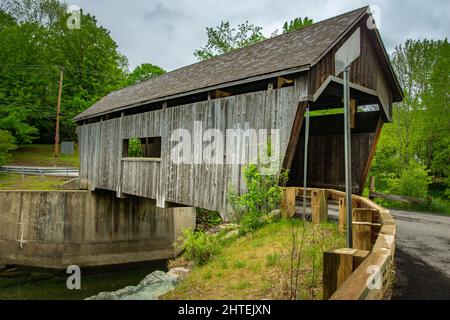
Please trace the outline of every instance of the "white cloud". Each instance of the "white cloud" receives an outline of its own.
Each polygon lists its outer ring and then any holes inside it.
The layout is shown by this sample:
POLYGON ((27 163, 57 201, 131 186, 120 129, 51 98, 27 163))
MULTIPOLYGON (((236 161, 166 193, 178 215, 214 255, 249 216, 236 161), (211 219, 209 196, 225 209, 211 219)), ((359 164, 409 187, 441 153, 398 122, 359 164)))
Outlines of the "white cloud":
MULTIPOLYGON (((112 36, 119 46, 119 50, 128 57, 131 69, 144 62, 156 64, 168 70, 172 70, 196 62, 193 52, 206 42, 205 27, 218 25, 221 20, 228 20, 235 25, 246 21, 264 27, 264 34, 269 35, 276 29, 281 30, 284 21, 300 16, 307 16, 318 21, 367 5, 367 2, 360 0, 318 0, 314 1, 298 0, 287 0, 276 2, 269 0, 229 0, 225 1, 187 0, 170 1, 156 0, 130 0, 126 1, 96 0, 78 0, 75 4, 95 16, 100 24, 110 30, 112 36)), ((450 10, 450 2, 446 0, 425 1, 415 0, 406 1, 373 0, 372 4, 379 6, 381 10, 382 29, 381 33, 388 51, 409 38, 448 38, 450 27, 449 19, 445 16, 450 10)))

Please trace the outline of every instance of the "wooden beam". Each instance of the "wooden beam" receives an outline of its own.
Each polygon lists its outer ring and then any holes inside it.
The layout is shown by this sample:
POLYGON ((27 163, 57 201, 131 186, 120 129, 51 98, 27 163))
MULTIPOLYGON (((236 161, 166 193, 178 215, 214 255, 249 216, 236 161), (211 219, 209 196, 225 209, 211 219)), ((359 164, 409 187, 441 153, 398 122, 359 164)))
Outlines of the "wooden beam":
POLYGON ((337 249, 324 252, 323 259, 323 299, 328 300, 353 272, 353 256, 359 251, 355 249, 344 248, 342 249, 337 249))
POLYGON ((289 187, 291 188, 283 188, 283 192, 281 204, 281 212, 282 218, 286 219, 290 219, 294 217, 296 209, 295 206, 296 204, 297 188, 289 187))
POLYGON ((221 90, 215 90, 214 93, 214 98, 221 98, 231 96, 232 94, 228 92, 221 90))
POLYGON ((372 232, 374 225, 375 215, 377 215, 378 211, 373 209, 359 208, 354 208, 353 211, 353 215, 352 219, 353 221, 352 225, 353 233, 353 238, 352 247, 356 249, 362 250, 366 250, 371 251, 373 246, 373 239, 372 232))
POLYGON ((344 198, 339 198, 339 232, 342 234, 344 234, 346 230, 346 199, 344 198))
POLYGON ((294 82, 294 80, 287 79, 282 77, 278 77, 277 80, 277 88, 282 88, 283 85, 288 84, 293 84, 294 82))
POLYGON ((361 195, 363 192, 368 173, 372 164, 373 159, 375 154, 379 139, 381 135, 382 130, 384 123, 381 113, 378 121, 374 139, 369 152, 369 156, 361 178, 360 183, 359 194, 361 195))
POLYGON ((314 224, 318 224, 323 223, 327 221, 328 211, 328 196, 326 191, 324 190, 316 189, 311 192, 311 201, 312 223, 314 224))
POLYGON ((283 165, 284 170, 290 170, 292 165, 300 134, 303 123, 305 112, 308 105, 308 101, 301 101, 298 105, 291 133, 284 160, 283 165))
POLYGON ((351 129, 353 129, 355 128, 355 124, 356 108, 356 101, 353 99, 351 99, 350 102, 350 125, 351 129))

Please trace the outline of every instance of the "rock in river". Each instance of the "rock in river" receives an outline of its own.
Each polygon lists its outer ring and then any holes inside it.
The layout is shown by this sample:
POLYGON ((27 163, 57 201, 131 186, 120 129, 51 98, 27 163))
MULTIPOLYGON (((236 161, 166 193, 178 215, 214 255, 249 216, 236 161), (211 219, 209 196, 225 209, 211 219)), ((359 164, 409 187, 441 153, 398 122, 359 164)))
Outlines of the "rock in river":
POLYGON ((180 276, 173 272, 166 273, 162 271, 155 271, 147 276, 136 286, 129 286, 114 292, 103 292, 95 296, 85 299, 88 300, 158 300, 159 297, 172 290, 173 290, 180 280, 180 276))

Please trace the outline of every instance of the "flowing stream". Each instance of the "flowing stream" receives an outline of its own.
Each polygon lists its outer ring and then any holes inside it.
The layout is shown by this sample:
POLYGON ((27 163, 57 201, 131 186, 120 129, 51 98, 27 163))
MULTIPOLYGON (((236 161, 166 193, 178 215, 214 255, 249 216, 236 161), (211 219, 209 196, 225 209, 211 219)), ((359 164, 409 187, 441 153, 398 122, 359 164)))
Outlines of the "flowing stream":
POLYGON ((156 261, 146 263, 109 267, 81 269, 81 290, 71 290, 67 289, 66 282, 70 274, 66 274, 65 271, 43 270, 23 268, 16 268, 8 269, 0 273, 0 300, 81 300, 105 291, 115 291, 131 285, 136 285, 149 274, 156 270, 167 271, 167 261, 156 261))

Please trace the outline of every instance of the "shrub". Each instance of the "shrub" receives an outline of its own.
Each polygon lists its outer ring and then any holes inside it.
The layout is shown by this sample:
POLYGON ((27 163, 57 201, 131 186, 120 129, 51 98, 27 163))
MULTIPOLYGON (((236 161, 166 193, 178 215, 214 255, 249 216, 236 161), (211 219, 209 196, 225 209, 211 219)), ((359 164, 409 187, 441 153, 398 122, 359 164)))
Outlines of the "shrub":
POLYGON ((128 156, 131 157, 142 157, 143 155, 141 147, 141 140, 138 138, 133 138, 129 140, 128 147, 128 156))
POLYGON ((7 131, 3 130, 0 129, 0 165, 4 165, 9 163, 11 159, 11 155, 10 152, 16 148, 15 142, 15 138, 7 131))
POLYGON ((211 227, 216 226, 222 223, 222 219, 220 215, 217 211, 212 211, 204 209, 198 208, 196 209, 197 213, 197 224, 201 224, 205 227, 211 227))
POLYGON ((244 180, 247 190, 245 194, 238 196, 232 188, 228 196, 234 215, 234 220, 240 223, 240 229, 241 233, 246 233, 254 231, 264 221, 268 214, 278 206, 281 200, 282 194, 282 188, 279 186, 282 185, 287 181, 288 175, 287 171, 283 171, 281 175, 266 175, 262 174, 260 165, 250 164, 244 168, 244 180))
POLYGON ((217 238, 206 234, 202 231, 198 231, 194 232, 188 229, 183 231, 183 239, 184 241, 182 247, 184 250, 184 254, 185 258, 199 265, 204 265, 213 255, 217 253, 219 246, 217 238))
POLYGON ((424 166, 412 161, 405 169, 403 169, 399 178, 390 178, 388 181, 389 188, 391 193, 399 195, 412 197, 425 199, 428 193, 428 188, 432 181, 432 180, 424 166))

